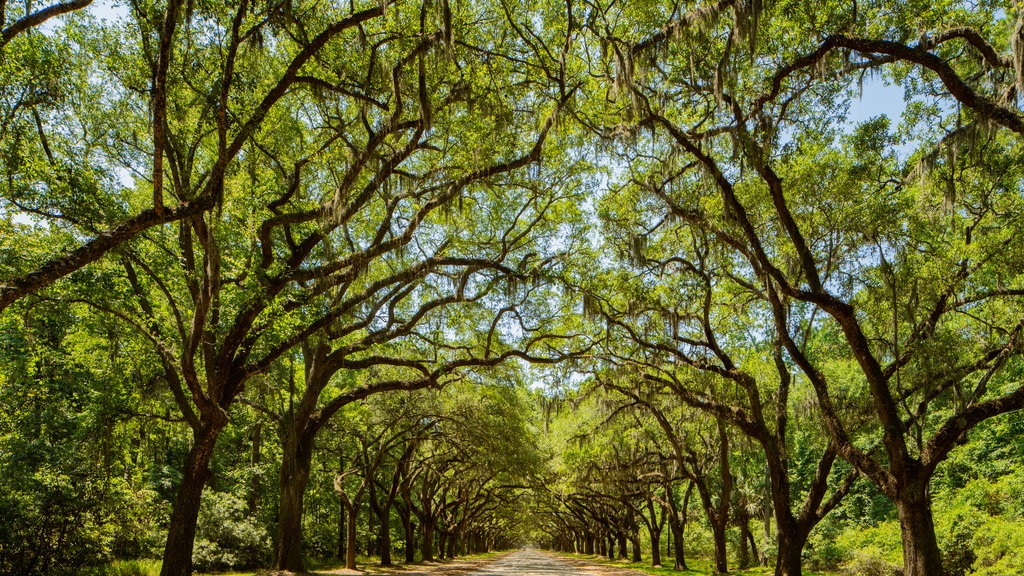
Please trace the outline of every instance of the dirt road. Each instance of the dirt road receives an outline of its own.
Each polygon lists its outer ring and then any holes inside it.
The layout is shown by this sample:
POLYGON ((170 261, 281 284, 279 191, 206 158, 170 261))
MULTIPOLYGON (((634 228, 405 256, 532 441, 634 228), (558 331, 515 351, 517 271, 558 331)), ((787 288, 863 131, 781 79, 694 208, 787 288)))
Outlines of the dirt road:
MULTIPOLYGON (((605 565, 597 564, 578 557, 567 557, 531 549, 525 549, 504 554, 496 558, 478 558, 462 559, 441 564, 412 565, 394 568, 367 567, 364 571, 338 569, 313 573, 320 575, 331 575, 358 576, 362 575, 383 576, 648 576, 641 572, 605 565)), ((292 576, 292 573, 269 573, 264 576, 292 576)))
POLYGON ((566 558, 531 549, 524 549, 502 557, 491 563, 470 572, 468 576, 630 576, 642 573, 596 564, 573 558, 566 558))

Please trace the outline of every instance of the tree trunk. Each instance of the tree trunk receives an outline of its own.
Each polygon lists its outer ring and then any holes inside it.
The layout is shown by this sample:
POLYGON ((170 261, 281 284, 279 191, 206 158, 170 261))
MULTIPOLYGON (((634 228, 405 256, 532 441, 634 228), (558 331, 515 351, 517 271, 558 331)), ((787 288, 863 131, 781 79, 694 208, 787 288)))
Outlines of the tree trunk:
POLYGON ((423 561, 433 561, 433 550, 434 528, 433 522, 424 520, 422 523, 423 539, 421 545, 421 555, 423 561))
POLYGON ((594 547, 594 535, 589 531, 585 533, 584 540, 584 554, 589 555, 594 555, 595 552, 594 547))
MULTIPOLYGON (((661 561, 660 537, 665 525, 666 519, 665 508, 661 506, 661 517, 659 520, 656 507, 653 498, 648 498, 646 504, 647 514, 644 524, 648 529, 651 545, 652 567, 661 567, 661 561)), ((671 497, 671 493, 665 492, 666 496, 671 497)), ((642 514, 641 519, 645 518, 642 514)))
POLYGON ((398 511, 402 524, 404 534, 405 546, 405 558, 404 562, 408 564, 415 562, 415 524, 413 521, 413 509, 411 495, 408 485, 404 483, 399 487, 399 492, 402 500, 396 503, 396 510, 398 511))
POLYGON ((660 537, 661 533, 661 529, 649 529, 651 545, 652 567, 661 567, 661 562, 660 537))
POLYGON ((748 543, 754 560, 760 565, 760 556, 755 539, 752 532, 749 528, 748 524, 744 523, 741 527, 741 538, 745 537, 748 543))
POLYGON ((346 568, 350 570, 356 570, 357 512, 357 507, 353 505, 346 505, 347 509, 346 538, 346 568))
POLYGON ((623 560, 628 559, 627 540, 626 535, 624 531, 620 530, 617 534, 618 546, 618 559, 623 560))
POLYGON ((346 556, 347 532, 346 513, 346 509, 343 502, 339 509, 338 537, 337 558, 343 560, 346 556))
POLYGON ((741 513, 737 525, 740 530, 737 554, 737 562, 738 568, 743 569, 749 568, 750 564, 750 550, 746 536, 748 529, 745 528, 743 521, 743 516, 741 513))
MULTIPOLYGON (((262 428, 262 423, 258 422, 254 428, 252 438, 251 464, 254 470, 258 469, 261 462, 262 428)), ((250 488, 249 505, 249 517, 255 516, 258 509, 259 503, 261 496, 261 481, 260 476, 257 472, 253 476, 250 488)))
MULTIPOLYGON (((390 528, 390 518, 381 517, 379 531, 379 543, 381 562, 381 566, 392 566, 390 528)), ((385 510, 384 515, 389 517, 389 511, 385 510)))
POLYGON ((406 513, 402 518, 405 541, 405 563, 415 563, 415 524, 412 520, 411 513, 406 513))
POLYGON ((682 505, 679 511, 678 522, 679 529, 675 537, 675 542, 674 549, 676 554, 675 563, 676 570, 688 570, 685 558, 685 531, 688 518, 689 501, 693 490, 694 484, 690 482, 684 494, 682 505))
POLYGON ((807 531, 801 530, 797 527, 787 528, 780 526, 777 531, 777 543, 778 549, 774 576, 802 576, 802 551, 806 543, 808 535, 807 531))
POLYGON ((930 501, 927 495, 927 479, 913 479, 903 483, 896 505, 900 522, 903 547, 904 567, 904 576, 926 576, 943 574, 943 567, 936 537, 930 501))
POLYGON ((639 531, 631 533, 630 538, 629 537, 632 550, 632 562, 637 563, 642 562, 642 554, 639 531))
POLYGON ((376 487, 371 479, 369 488, 370 490, 370 506, 379 523, 378 531, 377 544, 379 555, 381 559, 380 566, 393 566, 391 554, 391 535, 390 531, 391 523, 391 511, 394 501, 394 497, 397 491, 390 491, 386 493, 383 502, 378 502, 377 499, 376 487))
POLYGON ((728 574, 728 569, 727 545, 726 532, 726 521, 716 521, 712 519, 711 524, 714 546, 715 574, 728 574))
POLYGON ((374 528, 374 520, 375 516, 372 510, 373 506, 372 502, 375 500, 376 496, 373 485, 372 479, 366 477, 366 482, 369 488, 369 501, 371 502, 367 516, 366 549, 367 556, 373 556, 377 555, 376 544, 376 540, 374 528))
POLYGON ((192 556, 202 492, 210 475, 209 465, 219 433, 227 423, 226 416, 216 422, 210 422, 204 415, 199 428, 193 432, 193 445, 186 459, 182 480, 174 505, 170 522, 161 571, 161 576, 190 576, 192 571, 192 556))
POLYGON ((305 570, 302 558, 302 522, 304 494, 306 490, 310 473, 314 434, 288 431, 284 442, 279 479, 280 489, 279 515, 275 553, 272 565, 274 570, 301 572, 305 570))

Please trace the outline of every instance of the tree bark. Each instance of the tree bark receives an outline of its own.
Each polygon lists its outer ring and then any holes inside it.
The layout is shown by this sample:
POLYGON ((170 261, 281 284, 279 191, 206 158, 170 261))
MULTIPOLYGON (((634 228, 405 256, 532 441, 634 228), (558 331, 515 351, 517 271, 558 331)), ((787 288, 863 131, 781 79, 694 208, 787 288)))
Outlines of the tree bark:
MULTIPOLYGON (((258 422, 254 428, 252 438, 251 464, 254 469, 258 469, 261 462, 262 430, 262 423, 258 422)), ((258 509, 261 496, 261 481, 260 476, 257 472, 253 477, 250 488, 249 507, 249 517, 255 516, 258 509)))
POLYGON ((192 556, 202 493, 210 475, 209 464, 220 432, 227 423, 226 415, 212 422, 204 415, 197 430, 193 434, 194 442, 186 460, 181 484, 174 505, 167 537, 160 576, 190 576, 192 572, 192 556))
POLYGON ((927 493, 927 479, 916 478, 904 483, 896 503, 901 529, 905 576, 920 576, 939 575, 944 574, 940 551, 938 547, 931 507, 927 493))
POLYGON ((661 567, 660 535, 660 530, 650 530, 652 567, 661 567))
POLYGON ((406 536, 405 549, 405 563, 415 563, 415 531, 416 525, 410 518, 405 529, 406 536))
POLYGON ((677 507, 674 496, 670 490, 666 490, 670 507, 669 510, 669 526, 672 534, 674 563, 674 570, 688 570, 685 558, 685 531, 689 501, 694 486, 693 482, 689 482, 683 498, 682 507, 677 507))
POLYGON ((640 532, 636 531, 631 533, 630 538, 630 542, 632 550, 632 562, 637 563, 642 562, 642 553, 639 533, 640 532))
POLYGON ((346 556, 346 543, 347 538, 346 509, 342 501, 339 511, 338 536, 337 559, 344 559, 346 556))
POLYGON ((289 431, 284 442, 279 480, 280 492, 279 515, 275 553, 272 565, 274 570, 301 572, 305 570, 302 558, 302 527, 303 501, 310 473, 314 435, 310 433, 289 431))
POLYGON ((720 522, 712 521, 711 524, 714 546, 715 574, 728 574, 728 569, 727 543, 726 534, 726 522, 720 522))
POLYGON ((387 517, 390 511, 385 510, 384 513, 385 516, 379 517, 380 524, 379 529, 378 545, 380 549, 381 566, 393 566, 391 551, 390 524, 387 517))
MULTIPOLYGON (((657 515, 657 511, 654 503, 653 498, 648 498, 646 504, 648 514, 646 520, 644 521, 649 533, 651 545, 652 567, 657 567, 661 566, 661 560, 660 539, 666 520, 665 508, 663 506, 660 521, 657 515)), ((671 496, 667 491, 666 496, 671 496)))
POLYGON ((423 539, 421 543, 421 556, 423 561, 431 561, 434 559, 433 552, 434 528, 433 522, 426 519, 422 519, 421 523, 423 534, 423 539))
POLYGON ((808 533, 802 530, 785 530, 779 529, 777 533, 777 556, 774 576, 800 576, 802 572, 802 551, 806 543, 808 533), (782 537, 785 532, 786 536, 782 537))
POLYGON ((346 536, 346 568, 350 570, 356 570, 357 527, 357 514, 358 510, 356 505, 346 503, 347 513, 346 536))

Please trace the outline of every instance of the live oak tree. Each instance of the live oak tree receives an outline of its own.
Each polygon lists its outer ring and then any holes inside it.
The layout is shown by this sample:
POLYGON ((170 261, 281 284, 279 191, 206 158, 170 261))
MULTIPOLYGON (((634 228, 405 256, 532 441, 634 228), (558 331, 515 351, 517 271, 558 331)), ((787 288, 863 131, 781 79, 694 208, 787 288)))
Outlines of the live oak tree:
POLYGON ((1005 163, 1016 148, 1021 119, 1014 102, 1020 70, 1012 65, 1021 50, 1011 15, 942 4, 924 17, 904 10, 883 13, 875 7, 832 12, 774 10, 756 3, 718 3, 658 18, 617 10, 600 20, 609 77, 622 115, 634 120, 616 133, 643 141, 639 148, 660 163, 661 175, 651 175, 652 201, 663 201, 665 212, 710 236, 713 249, 726 251, 744 264, 729 273, 766 296, 778 344, 813 386, 834 449, 896 502, 903 530, 904 568, 907 574, 939 573, 942 569, 928 502, 928 481, 937 466, 971 428, 984 419, 1022 407, 1024 393, 1014 384, 1019 318, 1017 314, 1016 257, 1006 241, 1015 228, 1016 172, 1005 163), (846 163, 812 146, 833 139, 825 118, 841 118, 835 103, 861 71, 888 67, 907 80, 908 94, 945 100, 946 108, 911 107, 938 119, 939 135, 919 123, 924 138, 910 143, 916 154, 906 163, 887 152, 896 142, 878 122, 865 126, 846 149, 846 163), (848 356, 880 425, 877 451, 867 448, 836 403, 844 391, 834 367, 836 345, 848 356))
POLYGON ((1 49, 5 53, 3 71, 10 89, 3 132, 10 137, 3 167, 7 177, 5 218, 20 216, 60 231, 56 245, 43 245, 4 267, 0 295, 0 312, 19 299, 41 289, 107 255, 146 230, 200 215, 222 199, 220 185, 227 169, 273 107, 296 81, 296 73, 331 37, 362 20, 382 14, 380 7, 370 9, 326 29, 294 55, 278 52, 276 58, 292 60, 275 82, 240 87, 244 67, 236 67, 242 45, 263 52, 264 34, 275 34, 289 15, 282 5, 268 5, 263 10, 244 1, 226 11, 208 11, 174 0, 161 7, 147 2, 131 2, 131 17, 115 26, 102 28, 76 21, 40 35, 31 31, 55 17, 88 7, 92 0, 70 0, 34 10, 28 1, 22 14, 5 1, 0 4, 1 49), (176 134, 174 105, 206 113, 205 121, 218 127, 203 136, 217 138, 216 152, 200 163, 208 178, 190 180, 198 148, 176 134), (208 61, 200 73, 199 61, 173 68, 174 57, 197 57, 182 38, 201 33, 206 24, 220 26, 223 61, 208 61), (127 175, 137 176, 151 185, 147 199, 133 198, 121 180, 127 175), (73 52, 84 58, 71 65, 73 82, 57 79, 73 52), (173 179, 180 179, 169 194, 164 194, 165 161, 173 179), (182 83, 194 90, 191 98, 173 90, 182 83), (195 74, 207 74, 208 85, 199 89, 195 74), (240 30, 246 15, 252 16, 247 30, 240 30), (127 38, 138 42, 133 49, 121 43, 127 38), (165 195, 176 204, 165 207, 165 195), (169 92, 182 101, 167 100, 169 92))
MULTIPOLYGON (((755 323, 769 312, 767 297, 752 284, 735 280, 735 264, 713 247, 707 237, 657 203, 644 204, 643 197, 657 197, 661 180, 645 185, 646 175, 640 171, 629 185, 606 198, 602 210, 612 238, 622 238, 608 248, 620 255, 622 270, 606 275, 594 285, 616 288, 589 295, 588 306, 606 322, 614 336, 606 354, 611 361, 629 369, 621 382, 611 377, 605 384, 658 414, 659 408, 648 396, 669 393, 692 408, 735 425, 737 430, 760 447, 768 472, 768 486, 776 528, 776 573, 799 573, 803 549, 811 530, 843 499, 857 477, 854 473, 830 484, 830 474, 838 453, 824 434, 818 434, 820 456, 813 472, 792 466, 795 432, 789 424, 794 405, 811 392, 805 387, 794 387, 792 371, 796 368, 784 359, 781 345, 755 323)), ((751 540, 746 520, 739 523, 745 540, 751 540)))

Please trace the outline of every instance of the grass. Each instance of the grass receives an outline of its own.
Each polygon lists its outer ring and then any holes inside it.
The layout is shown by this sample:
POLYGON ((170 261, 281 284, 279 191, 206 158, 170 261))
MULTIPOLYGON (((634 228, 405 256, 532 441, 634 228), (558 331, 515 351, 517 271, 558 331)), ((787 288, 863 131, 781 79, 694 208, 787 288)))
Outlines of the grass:
MULTIPOLYGON (((678 571, 671 568, 673 560, 669 558, 662 558, 668 566, 656 567, 649 566, 649 558, 643 562, 636 563, 626 560, 610 560, 606 557, 580 554, 563 554, 596 563, 619 568, 634 570, 657 576, 709 576, 714 574, 711 561, 695 559, 687 559, 688 570, 678 571)), ((741 570, 731 569, 729 574, 740 576, 762 576, 774 574, 773 566, 762 567, 761 566, 741 570)), ((838 576, 834 573, 806 570, 802 570, 803 576, 838 576)))
MULTIPOLYGON (((108 564, 89 568, 80 572, 80 576, 159 576, 162 561, 154 559, 137 559, 135 560, 116 560, 108 564)), ((393 567, 383 568, 379 566, 379 558, 363 556, 357 556, 357 567, 362 571, 373 574, 384 574, 394 572, 403 568, 404 564, 396 562, 393 567)), ((326 560, 310 560, 306 562, 308 571, 330 570, 344 568, 345 564, 344 560, 328 559, 326 560)), ((232 571, 213 573, 194 572, 194 576, 255 576, 263 570, 255 571, 232 571)), ((501 552, 490 552, 478 554, 459 556, 455 561, 490 558, 501 552)), ((448 559, 429 563, 433 565, 450 563, 454 561, 448 559)))
MULTIPOLYGON (((89 568, 80 572, 80 576, 159 576, 162 561, 154 559, 134 559, 132 560, 116 560, 106 565, 89 568)), ((216 576, 255 576, 256 572, 250 571, 239 572, 235 571, 217 573, 216 576)), ((210 573, 195 572, 194 576, 215 576, 210 573)))

